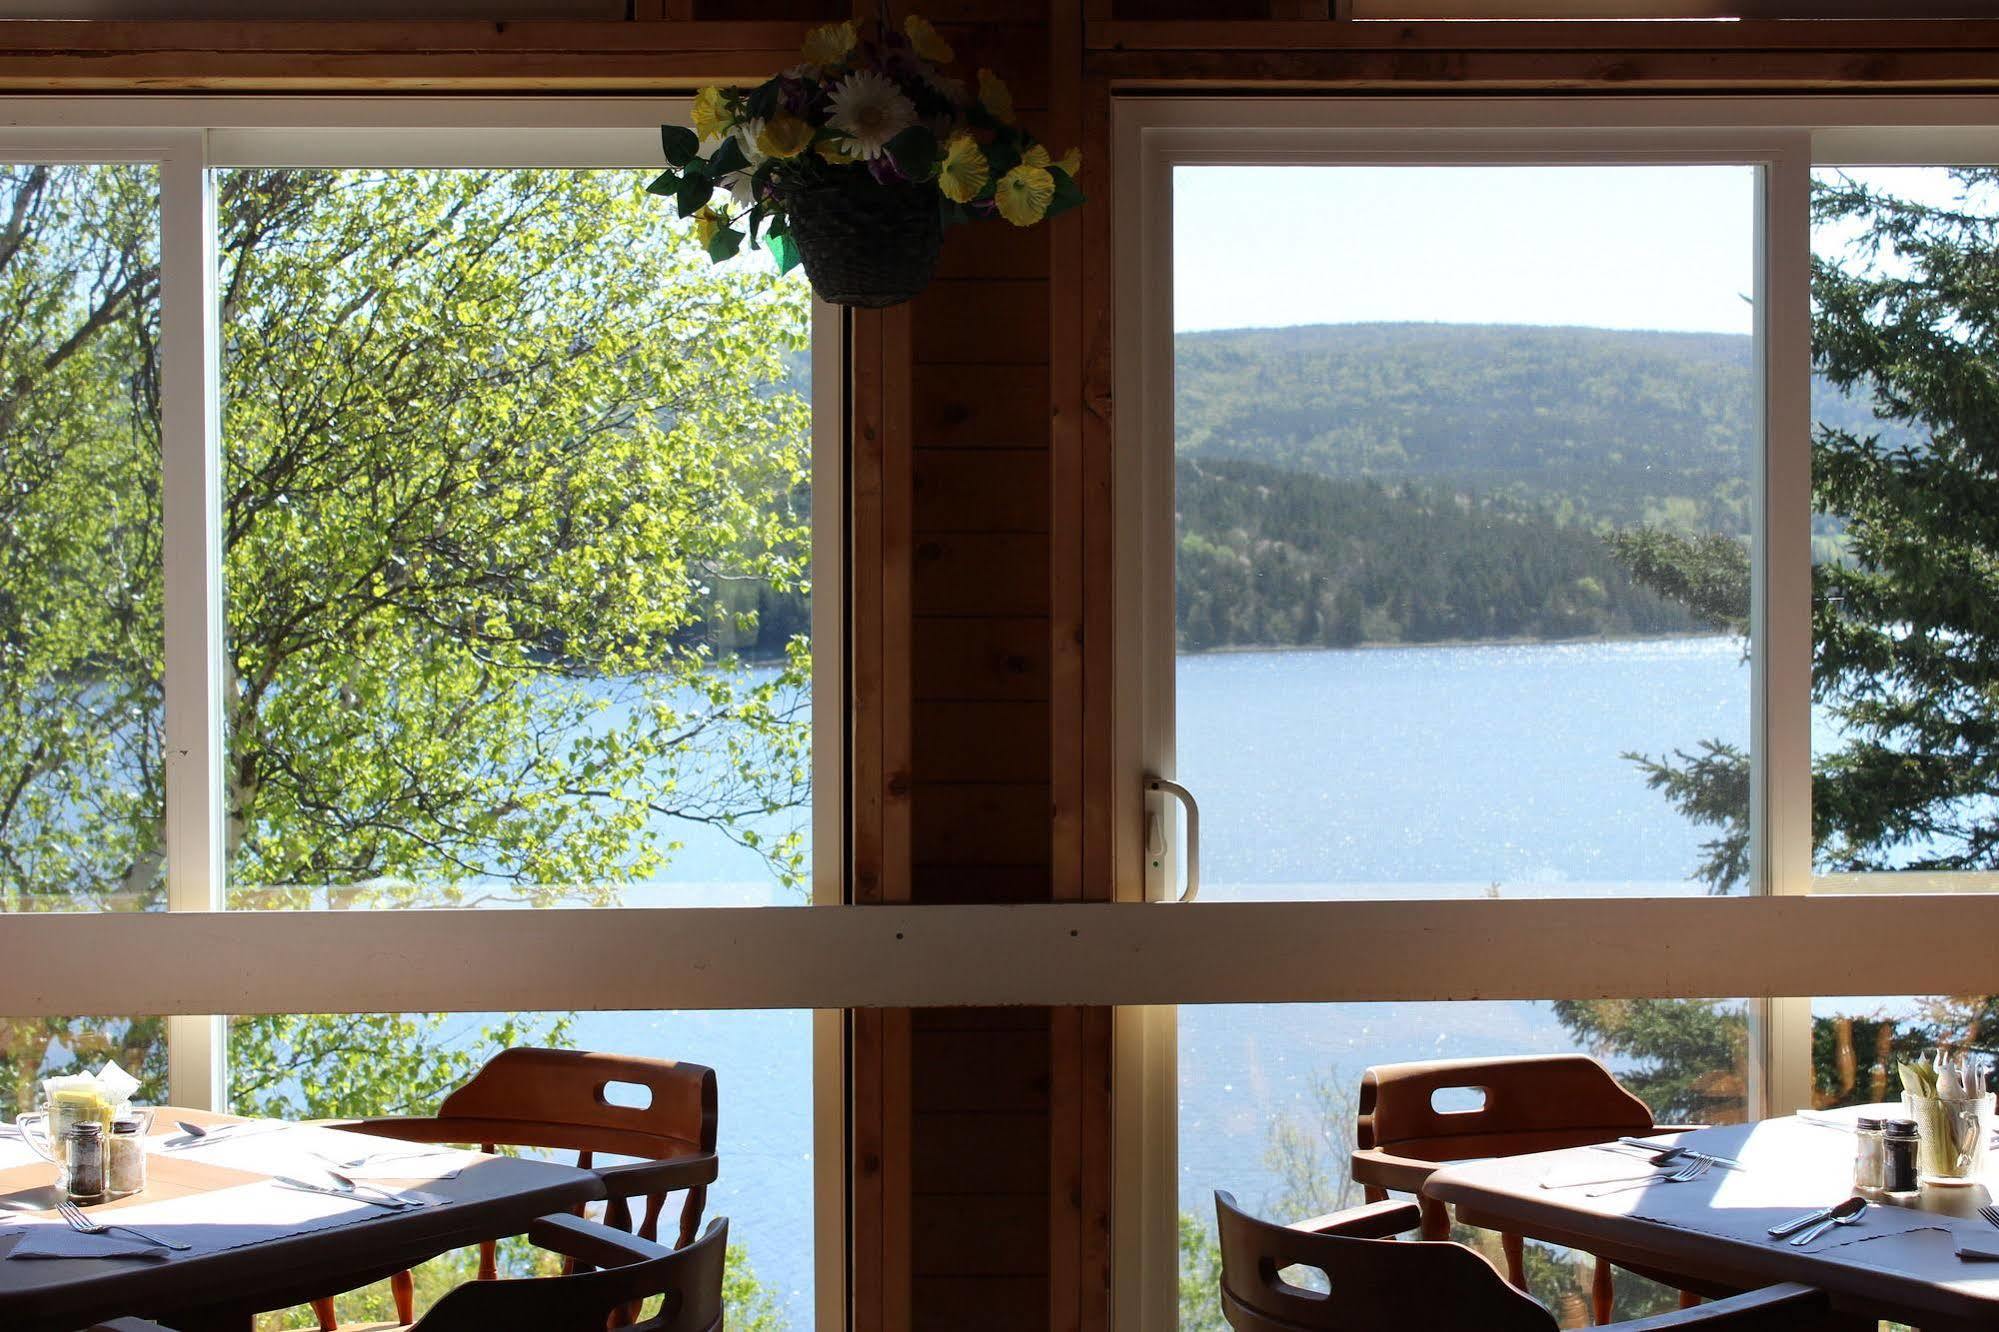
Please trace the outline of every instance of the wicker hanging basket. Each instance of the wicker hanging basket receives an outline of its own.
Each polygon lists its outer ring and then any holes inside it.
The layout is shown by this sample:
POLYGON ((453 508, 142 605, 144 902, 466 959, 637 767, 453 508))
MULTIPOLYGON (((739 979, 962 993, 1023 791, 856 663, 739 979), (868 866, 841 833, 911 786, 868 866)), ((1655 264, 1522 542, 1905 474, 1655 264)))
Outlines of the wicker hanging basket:
POLYGON ((878 309, 911 300, 930 283, 943 236, 936 189, 927 184, 881 183, 862 169, 849 168, 773 181, 789 220, 789 233, 812 286, 821 299, 844 306, 878 309))

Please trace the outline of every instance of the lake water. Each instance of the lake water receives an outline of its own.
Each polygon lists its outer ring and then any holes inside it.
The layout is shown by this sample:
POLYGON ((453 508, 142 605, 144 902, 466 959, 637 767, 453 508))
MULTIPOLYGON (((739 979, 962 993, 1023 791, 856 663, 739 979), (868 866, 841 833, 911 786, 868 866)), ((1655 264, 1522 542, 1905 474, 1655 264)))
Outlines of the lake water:
MULTIPOLYGON (((1645 642, 1218 654, 1180 659, 1180 773, 1203 801, 1204 898, 1220 900, 1270 897, 1687 893, 1703 834, 1677 816, 1622 754, 1692 746, 1707 738, 1746 743, 1749 675, 1733 639, 1695 638, 1645 642)), ((1570 1050, 1575 1044, 1543 1003, 1220 1006, 1181 1010, 1181 1190, 1183 1206, 1205 1215, 1209 1189, 1223 1185, 1254 1206, 1278 1186, 1263 1161, 1268 1126, 1278 1113, 1312 1114, 1315 1076, 1352 1088, 1366 1064, 1419 1057, 1570 1050)), ((810 1325, 812 1158, 808 1013, 584 1013, 573 1032, 579 1046, 692 1059, 720 1073, 722 1174, 709 1202, 802 1328, 810 1325)), ((778 900, 749 852, 692 834, 667 886, 632 899, 755 903, 778 900)))

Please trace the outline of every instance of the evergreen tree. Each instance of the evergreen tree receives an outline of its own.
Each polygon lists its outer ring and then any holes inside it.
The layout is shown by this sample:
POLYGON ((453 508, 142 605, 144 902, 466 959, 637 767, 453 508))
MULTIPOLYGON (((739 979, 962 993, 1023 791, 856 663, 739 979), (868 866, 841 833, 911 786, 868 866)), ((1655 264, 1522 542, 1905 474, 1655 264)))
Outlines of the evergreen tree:
MULTIPOLYGON (((1814 368, 1830 384, 1874 401, 1875 428, 1821 419, 1814 429, 1813 502, 1822 550, 1813 572, 1814 700, 1837 743, 1820 746, 1813 773, 1815 866, 1823 871, 1999 869, 1999 864, 1999 391, 1999 168, 1954 170, 1954 197, 1942 204, 1901 198, 1851 177, 1822 180, 1814 190, 1814 222, 1849 239, 1813 260, 1814 368)), ((1814 1024, 1814 1065, 1822 1104, 1878 1099, 1891 1064, 1937 1042, 1980 1046, 1999 1015, 1991 997, 1925 1000, 1907 1024, 1825 1018, 1814 1024)), ((1735 747, 1709 742, 1694 751, 1640 759, 1653 785, 1694 822, 1716 829, 1699 872, 1716 892, 1738 888, 1747 878, 1749 758, 1735 747)), ((1648 528, 1612 537, 1613 548, 1636 579, 1719 627, 1746 630, 1751 567, 1746 549, 1726 540, 1693 541, 1648 528)), ((1682 1084, 1695 1066, 1684 1048, 1702 1005, 1680 1005, 1686 1023, 1650 1023, 1635 1029, 1600 1020, 1602 1004, 1566 1004, 1563 1019, 1598 1048, 1650 1058, 1666 1083, 1682 1084)), ((1707 1061, 1719 1054, 1715 1041, 1694 1041, 1707 1061)))

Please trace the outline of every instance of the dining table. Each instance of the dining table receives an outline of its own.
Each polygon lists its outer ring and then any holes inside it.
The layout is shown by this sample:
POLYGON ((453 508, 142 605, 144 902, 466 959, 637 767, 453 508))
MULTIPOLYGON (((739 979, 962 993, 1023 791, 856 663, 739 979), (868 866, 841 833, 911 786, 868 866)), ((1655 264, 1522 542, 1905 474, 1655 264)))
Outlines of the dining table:
POLYGON ((58 1213, 57 1172, 15 1128, 0 1126, 0 1328, 10 1332, 73 1332, 103 1320, 133 1315, 156 1319, 184 1332, 248 1332, 254 1316, 381 1280, 448 1250, 522 1233, 534 1219, 605 1198, 604 1184, 593 1171, 545 1160, 405 1142, 331 1127, 165 1107, 154 1111, 145 1141, 147 1183, 144 1191, 82 1209, 89 1221, 140 1227, 152 1242, 118 1229, 103 1235, 78 1234, 58 1213))
POLYGON ((1713 1292, 1799 1281, 1825 1291, 1840 1314, 1912 1324, 1927 1332, 1999 1328, 1999 1227, 1979 1213, 1999 1192, 1999 1170, 1956 1183, 1924 1182, 1915 1193, 1888 1195, 1852 1187, 1858 1116, 1900 1116, 1900 1106, 1886 1104, 1646 1136, 1643 1147, 1615 1143, 1456 1163, 1435 1172, 1425 1184, 1425 1194, 1452 1205, 1463 1223, 1508 1230, 1600 1255, 1640 1272, 1680 1274, 1689 1288, 1713 1292), (1850 1220, 1798 1245, 1769 1231, 1856 1196, 1866 1200, 1850 1220), (1704 1171, 1686 1171, 1687 1151, 1715 1158, 1704 1171), (1668 1147, 1685 1151, 1661 1161, 1668 1147))

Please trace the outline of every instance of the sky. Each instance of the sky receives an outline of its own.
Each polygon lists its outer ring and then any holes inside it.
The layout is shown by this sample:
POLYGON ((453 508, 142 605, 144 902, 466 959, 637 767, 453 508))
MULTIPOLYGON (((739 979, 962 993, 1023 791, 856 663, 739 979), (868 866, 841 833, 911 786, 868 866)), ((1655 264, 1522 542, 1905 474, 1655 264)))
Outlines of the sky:
MULTIPOLYGON (((1442 166, 1182 167, 1175 171, 1175 324, 1176 330, 1380 321, 1509 323, 1747 334, 1752 330, 1754 169, 1748 166, 1442 166)), ((1931 170, 1856 172, 1919 195, 1943 173, 1931 170)))

